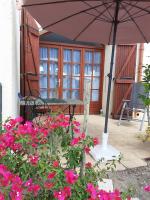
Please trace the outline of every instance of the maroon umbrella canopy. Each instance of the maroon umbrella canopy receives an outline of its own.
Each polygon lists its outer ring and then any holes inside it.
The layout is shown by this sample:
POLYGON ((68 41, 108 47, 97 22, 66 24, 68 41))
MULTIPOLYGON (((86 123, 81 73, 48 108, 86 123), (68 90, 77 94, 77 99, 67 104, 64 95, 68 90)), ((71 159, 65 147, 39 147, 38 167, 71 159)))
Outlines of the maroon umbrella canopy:
MULTIPOLYGON (((75 0, 24 0, 24 5, 35 19, 39 22, 42 27, 48 31, 56 33, 67 37, 73 40, 93 42, 101 43, 106 44, 112 44, 113 34, 112 36, 115 12, 116 2, 115 0, 81 0, 83 1, 75 0)), ((120 0, 119 3, 118 24, 117 29, 116 44, 123 43, 135 43, 150 42, 150 0, 140 0, 136 1, 132 0, 120 0)))
POLYGON ((112 52, 111 56, 110 73, 108 74, 109 80, 107 96, 107 100, 105 120, 104 133, 107 133, 110 96, 112 79, 113 63, 114 58, 115 44, 136 43, 150 42, 150 0, 87 0, 24 0, 24 5, 35 19, 40 23, 42 27, 48 31, 56 33, 67 37, 73 40, 92 42, 100 43, 105 44, 113 44, 112 52))

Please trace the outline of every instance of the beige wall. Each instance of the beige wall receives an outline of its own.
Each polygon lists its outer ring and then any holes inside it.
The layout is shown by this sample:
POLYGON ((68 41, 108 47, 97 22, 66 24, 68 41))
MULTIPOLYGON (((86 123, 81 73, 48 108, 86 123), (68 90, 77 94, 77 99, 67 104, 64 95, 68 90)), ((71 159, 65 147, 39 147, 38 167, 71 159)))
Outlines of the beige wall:
POLYGON ((0 0, 0 28, 1 26, 0 33, 0 81, 2 84, 2 116, 4 121, 9 116, 13 117, 17 116, 19 112, 18 99, 17 92, 18 94, 19 88, 19 82, 20 77, 19 66, 20 61, 19 60, 20 55, 19 51, 20 47, 19 34, 19 13, 16 8, 16 1, 14 0, 0 0))
MULTIPOLYGON (((111 56, 112 46, 110 45, 106 45, 105 48, 105 54, 104 69, 104 75, 103 90, 102 106, 103 113, 105 116, 106 104, 107 95, 108 83, 108 78, 107 74, 109 73, 110 69, 111 56)), ((113 104, 113 88, 114 84, 112 80, 111 94, 110 101, 109 113, 111 113, 113 104)), ((113 76, 114 78, 115 66, 115 57, 114 59, 113 74, 112 78, 113 76)), ((116 56, 116 53, 115 54, 116 56)))

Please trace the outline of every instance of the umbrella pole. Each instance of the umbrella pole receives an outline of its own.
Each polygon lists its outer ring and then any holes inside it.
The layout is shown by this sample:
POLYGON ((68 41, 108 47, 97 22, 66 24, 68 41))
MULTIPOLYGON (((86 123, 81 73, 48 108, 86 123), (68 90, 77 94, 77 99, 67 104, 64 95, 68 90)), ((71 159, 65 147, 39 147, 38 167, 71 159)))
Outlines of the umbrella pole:
POLYGON ((106 108, 105 119, 104 131, 102 135, 102 143, 101 145, 97 145, 91 152, 91 153, 96 160, 103 158, 106 160, 111 160, 115 158, 113 157, 118 157, 120 154, 120 152, 118 151, 110 145, 108 145, 108 137, 109 135, 108 130, 108 126, 109 108, 110 99, 111 89, 112 79, 113 67, 115 51, 116 38, 118 23, 118 17, 120 2, 120 0, 116 0, 116 6, 114 18, 113 25, 113 29, 112 38, 113 36, 112 45, 111 61, 110 66, 110 73, 108 74, 109 80, 107 94, 106 108))
POLYGON ((113 33, 112 38, 113 36, 112 45, 111 61, 110 64, 110 71, 108 75, 109 79, 107 94, 106 109, 105 118, 104 131, 103 135, 102 144, 104 147, 107 145, 108 139, 108 124, 109 112, 110 96, 111 92, 112 78, 113 68, 114 60, 115 50, 116 38, 118 23, 118 16, 119 10, 120 0, 116 0, 116 6, 114 20, 113 29, 113 33))

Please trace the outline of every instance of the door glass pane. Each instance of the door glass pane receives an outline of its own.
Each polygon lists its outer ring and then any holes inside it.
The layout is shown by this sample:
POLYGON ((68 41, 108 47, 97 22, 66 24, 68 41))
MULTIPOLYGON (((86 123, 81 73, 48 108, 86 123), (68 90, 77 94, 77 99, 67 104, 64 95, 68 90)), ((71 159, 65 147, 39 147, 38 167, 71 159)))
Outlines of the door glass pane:
POLYGON ((80 65, 76 64, 74 65, 73 66, 72 75, 76 76, 80 76, 80 65))
POLYGON ((58 61, 58 49, 56 48, 50 48, 50 60, 53 61, 58 61))
POLYGON ((92 90, 92 101, 98 101, 99 99, 99 90, 92 90))
POLYGON ((92 66, 90 65, 85 65, 84 70, 84 75, 87 76, 91 76, 92 74, 92 66))
POLYGON ((58 73, 58 65, 55 63, 51 63, 50 66, 50 75, 57 75, 58 73))
POLYGON ((79 91, 77 90, 73 90, 72 93, 72 99, 79 99, 79 91))
POLYGON ((70 90, 63 90, 63 99, 70 99, 70 90))
POLYGON ((47 74, 47 62, 41 62, 40 65, 40 74, 47 74))
POLYGON ((100 67, 98 66, 94 66, 93 71, 93 76, 100 76, 100 67))
POLYGON ((43 60, 48 60, 48 49, 46 48, 40 48, 40 59, 43 60))
POLYGON ((47 90, 40 90, 40 94, 41 98, 42 98, 46 99, 47 97, 47 90))
POLYGON ((64 64, 63 71, 63 75, 71 75, 71 65, 69 64, 64 64))
POLYGON ((85 54, 85 63, 90 63, 91 65, 92 61, 92 52, 88 51, 86 51, 85 54))
POLYGON ((86 81, 91 81, 91 77, 85 77, 84 79, 84 83, 86 81))
POLYGON ((47 88, 47 76, 40 75, 40 88, 47 88))
POLYGON ((51 90, 50 93, 50 98, 58 98, 58 92, 56 88, 55 90, 51 90))
POLYGON ((58 80, 57 76, 50 76, 50 87, 51 89, 59 87, 58 86, 58 80))
POLYGON ((101 52, 94 52, 94 64, 100 64, 100 57, 101 59, 100 55, 101 56, 100 53, 101 52))
POLYGON ((66 77, 64 77, 63 80, 63 88, 65 88, 70 89, 71 87, 71 83, 70 78, 66 77))
POLYGON ((93 77, 92 89, 99 89, 99 78, 95 77, 93 77))
POLYGON ((78 50, 74 50, 73 53, 73 62, 81 63, 80 62, 80 51, 78 50))
POLYGON ((66 62, 71 62, 71 50, 67 49, 65 49, 63 53, 63 61, 66 62))
POLYGON ((72 88, 74 89, 78 89, 79 87, 79 77, 73 77, 72 80, 72 88))

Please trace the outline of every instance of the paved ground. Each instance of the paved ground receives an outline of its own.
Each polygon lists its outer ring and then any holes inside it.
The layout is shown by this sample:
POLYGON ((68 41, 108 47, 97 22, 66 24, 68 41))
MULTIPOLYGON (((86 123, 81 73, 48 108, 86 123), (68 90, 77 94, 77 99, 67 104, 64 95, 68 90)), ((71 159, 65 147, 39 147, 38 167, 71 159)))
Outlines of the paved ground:
MULTIPOLYGON (((148 164, 143 160, 146 158, 150 157, 150 143, 146 142, 146 143, 141 142, 136 136, 140 133, 139 128, 140 123, 138 122, 129 122, 124 120, 120 126, 117 125, 117 120, 110 119, 109 122, 109 144, 113 145, 116 148, 123 154, 122 164, 118 165, 117 166, 117 170, 123 170, 127 168, 133 168, 142 166, 146 166, 148 164)), ((104 121, 104 117, 97 115, 91 115, 89 116, 88 129, 88 133, 94 137, 96 136, 100 138, 101 140, 102 131, 103 133, 104 121)), ((76 118, 79 122, 80 121, 82 127, 83 121, 83 115, 77 115, 76 118)))
MULTIPOLYGON (((121 160, 121 164, 117 164, 116 172, 109 173, 109 178, 112 179, 114 188, 118 188, 122 191, 126 189, 130 186, 136 190, 135 195, 137 197, 141 200, 150 200, 150 193, 146 193, 143 189, 145 185, 150 185, 150 161, 146 162, 145 158, 150 158, 150 143, 148 142, 144 143, 137 139, 137 135, 141 133, 139 129, 140 122, 128 122, 124 120, 120 126, 117 125, 117 120, 109 119, 109 143, 119 150, 123 155, 123 159, 121 160)), ((96 136, 100 138, 102 134, 104 125, 104 117, 96 115, 90 115, 88 125, 88 133, 94 137, 96 136)), ((81 125, 83 124, 83 116, 81 115, 76 117, 77 120, 80 121, 81 125)), ((91 161, 89 162, 94 162, 89 156, 86 158, 86 162, 91 161)))

